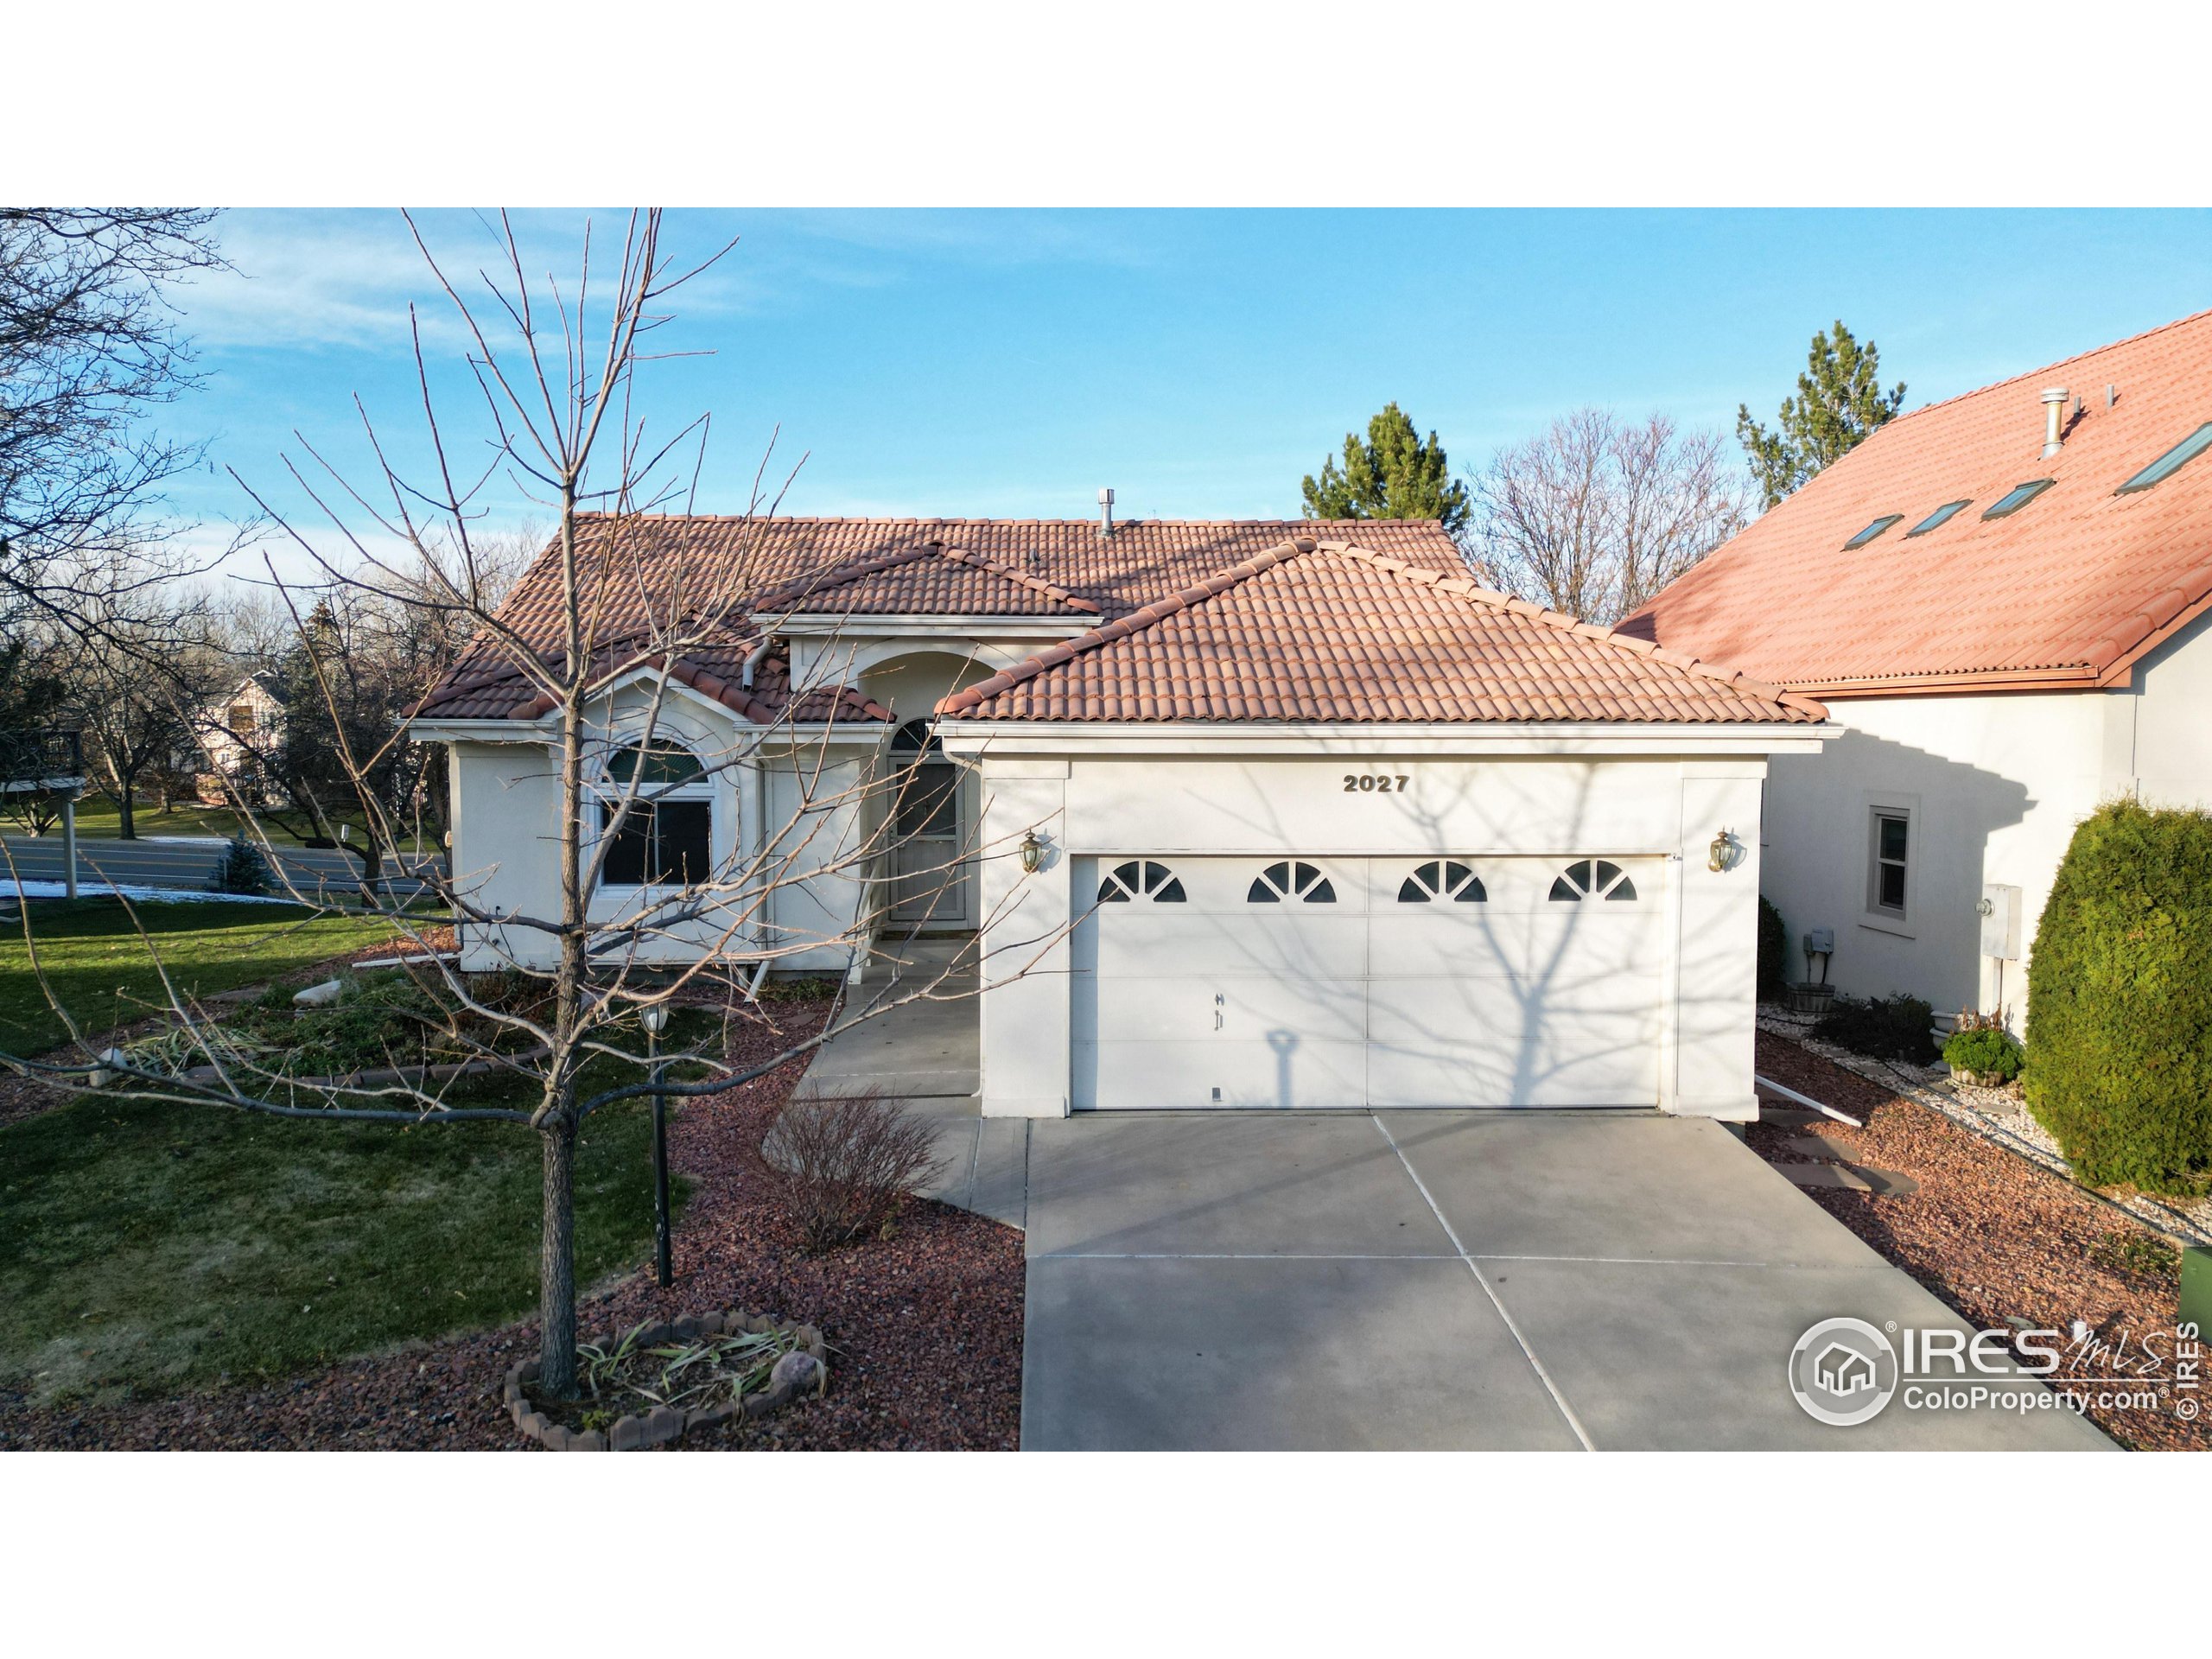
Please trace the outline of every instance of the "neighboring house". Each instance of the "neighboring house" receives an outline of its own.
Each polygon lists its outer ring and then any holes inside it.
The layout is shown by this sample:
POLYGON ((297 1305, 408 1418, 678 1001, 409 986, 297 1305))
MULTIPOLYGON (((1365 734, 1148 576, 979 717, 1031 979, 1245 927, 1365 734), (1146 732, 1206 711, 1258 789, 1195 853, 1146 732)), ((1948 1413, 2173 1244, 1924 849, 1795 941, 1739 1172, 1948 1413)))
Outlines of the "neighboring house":
POLYGON ((265 783, 254 761, 257 755, 267 755, 283 741, 286 708, 279 676, 267 670, 247 676, 226 695, 201 704, 195 716, 196 749, 180 757, 178 770, 195 779, 201 799, 221 804, 240 793, 249 803, 260 804, 265 797, 265 783))
POLYGON ((1855 994, 1913 993, 1948 1011, 2006 1007, 2019 1025, 2034 930, 2075 824, 2104 799, 2132 794, 2153 805, 2212 804, 2212 312, 1896 418, 1665 590, 1623 629, 1678 649, 1727 660, 1827 704, 1838 733, 1820 753, 1778 756, 1769 779, 1764 888, 1790 930, 1793 978, 1803 969, 1797 943, 1808 928, 1834 929, 1833 982, 1855 994))
MULTIPOLYGON (((974 933, 1002 982, 982 995, 982 1111, 1014 1116, 1138 1107, 1624 1106, 1750 1119, 1759 796, 1770 754, 1810 754, 1826 733, 1818 703, 1479 588, 1434 522, 1263 523, 663 519, 626 524, 645 573, 610 601, 609 629, 628 627, 634 590, 748 593, 751 624, 671 667, 659 735, 691 751, 653 761, 678 788, 650 847, 614 847, 594 912, 620 916, 660 870, 720 864, 756 853, 798 805, 801 777, 899 778, 894 858, 871 885, 837 860, 872 830, 866 806, 840 805, 808 827, 798 868, 814 874, 746 937, 781 950, 780 967, 848 968, 838 938, 880 902, 904 930, 974 933), (777 721, 790 740, 732 768, 711 761, 777 721)), ((480 641, 419 709, 413 734, 453 745, 453 869, 494 912, 556 914, 550 706, 480 641)), ((633 766, 648 673, 594 712, 603 795, 633 766)), ((502 608, 503 621, 548 648, 556 638, 554 570, 542 560, 502 608)), ((461 929, 464 963, 490 968, 501 958, 486 927, 461 929)), ((543 937, 512 930, 505 948, 543 959, 543 937)))

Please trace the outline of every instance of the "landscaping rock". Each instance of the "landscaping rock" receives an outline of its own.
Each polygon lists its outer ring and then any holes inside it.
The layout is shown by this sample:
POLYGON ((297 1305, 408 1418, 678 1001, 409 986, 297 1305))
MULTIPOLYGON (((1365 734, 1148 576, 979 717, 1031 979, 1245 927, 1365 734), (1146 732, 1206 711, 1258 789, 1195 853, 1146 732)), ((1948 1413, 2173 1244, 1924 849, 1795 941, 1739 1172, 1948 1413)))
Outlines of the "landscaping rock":
POLYGON ((787 1354, 779 1359, 772 1370, 769 1381, 771 1392, 785 1389, 791 1393, 821 1392, 826 1383, 826 1369, 815 1356, 802 1350, 787 1354))
POLYGON ((333 1004, 339 1001, 343 990, 342 981, 333 979, 307 988, 295 994, 292 1000, 296 1005, 304 1007, 321 1007, 333 1004))

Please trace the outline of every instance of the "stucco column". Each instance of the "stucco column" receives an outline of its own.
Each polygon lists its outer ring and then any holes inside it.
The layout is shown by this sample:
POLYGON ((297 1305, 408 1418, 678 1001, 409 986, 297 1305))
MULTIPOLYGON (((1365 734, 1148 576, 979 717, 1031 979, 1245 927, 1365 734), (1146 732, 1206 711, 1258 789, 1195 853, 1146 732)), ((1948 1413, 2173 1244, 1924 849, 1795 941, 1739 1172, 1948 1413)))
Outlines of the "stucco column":
POLYGON ((1760 804, 1763 760, 1685 763, 1679 861, 1672 867, 1677 893, 1679 937, 1672 1001, 1672 1075, 1662 1077, 1661 1106, 1669 1112, 1747 1122, 1758 1114, 1752 1083, 1755 1036, 1760 804), (1723 830, 1732 832, 1727 868, 1711 869, 1713 838, 1723 830))
POLYGON ((984 982, 994 986, 981 996, 981 1111, 984 1116, 1052 1117, 1067 1113, 1070 1044, 1070 940, 1072 863, 1066 852, 1063 829, 1069 765, 1065 760, 1014 757, 982 760, 980 877, 984 982), (1024 872, 1018 848, 1033 829, 1046 847, 1037 872, 1024 872))

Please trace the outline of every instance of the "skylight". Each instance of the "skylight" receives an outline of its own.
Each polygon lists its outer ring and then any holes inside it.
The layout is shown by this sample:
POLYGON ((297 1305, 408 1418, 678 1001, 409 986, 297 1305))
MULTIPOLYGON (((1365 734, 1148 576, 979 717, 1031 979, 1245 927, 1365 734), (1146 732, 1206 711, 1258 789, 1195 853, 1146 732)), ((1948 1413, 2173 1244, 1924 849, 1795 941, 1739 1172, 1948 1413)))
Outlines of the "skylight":
POLYGON ((1845 543, 1846 550, 1860 547, 1871 542, 1903 518, 1901 514, 1891 514, 1878 518, 1845 543))
POLYGON ((1985 520, 2002 518, 2009 515, 2024 506, 2051 486, 2056 480, 2050 479, 2042 479, 2020 483, 1994 503, 1980 515, 1985 520))
POLYGON ((2161 482, 2187 462, 2212 445, 2212 423, 2207 423, 2121 485, 2116 493, 2124 493, 2146 490, 2161 482))
POLYGON ((1908 532, 1908 538, 1919 536, 1939 528, 1970 504, 1970 499, 1959 499, 1946 504, 1937 509, 1908 532))

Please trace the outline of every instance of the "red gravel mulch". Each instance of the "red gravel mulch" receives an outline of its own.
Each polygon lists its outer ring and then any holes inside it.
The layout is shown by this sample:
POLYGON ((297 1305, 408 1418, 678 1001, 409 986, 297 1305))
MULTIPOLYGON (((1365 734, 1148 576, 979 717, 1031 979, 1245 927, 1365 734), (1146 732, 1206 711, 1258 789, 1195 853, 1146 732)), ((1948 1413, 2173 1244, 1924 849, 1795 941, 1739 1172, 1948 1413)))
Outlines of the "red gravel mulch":
MULTIPOLYGON (((759 1144, 804 1066, 798 1061, 747 1085, 688 1103, 671 1124, 671 1164, 694 1184, 674 1233, 676 1287, 661 1293, 646 1268, 584 1298, 579 1325, 587 1338, 655 1319, 734 1307, 816 1324, 832 1347, 829 1395, 683 1446, 739 1449, 1013 1450, 1018 1443, 1025 1276, 1022 1235, 982 1217, 928 1201, 908 1205, 888 1237, 810 1257, 779 1209, 759 1144)), ((0 1395, 0 1448, 524 1449, 499 1400, 505 1368, 536 1351, 537 1327, 530 1322, 341 1363, 290 1381, 111 1406, 35 1408, 0 1395)), ((733 1052, 739 1060, 819 1029, 828 1002, 779 1004, 781 1033, 747 1029, 733 1052)))
MULTIPOLYGON (((2010 1315, 2064 1334, 2080 1318, 2117 1349, 2122 1336, 2165 1332, 2163 1351, 2170 1354, 2177 1316, 2177 1273, 2149 1267, 2142 1243, 2160 1236, 2060 1178, 1944 1117, 1770 1033, 1759 1033, 1757 1052, 1759 1072, 1865 1122, 1863 1130, 1830 1122, 1814 1129, 1749 1125, 1748 1143, 1772 1163, 1794 1161, 1780 1141, 1810 1133, 1851 1149, 1852 1162, 1912 1176, 1918 1192, 1888 1197, 1833 1189, 1806 1189, 1806 1195, 1976 1327, 2006 1329, 2010 1315)), ((2140 1449, 2212 1450, 2212 1422, 2182 1421, 2166 1402, 2158 1410, 2090 1408, 2091 1421, 2121 1444, 2140 1449)))

